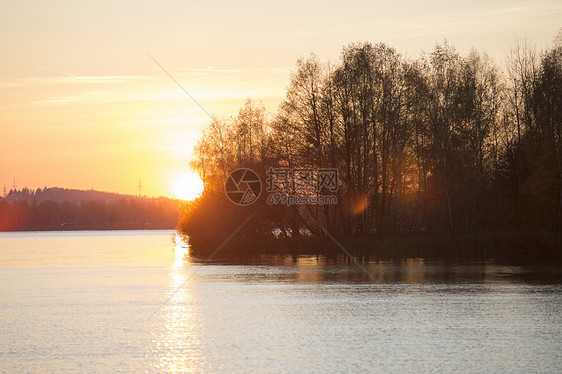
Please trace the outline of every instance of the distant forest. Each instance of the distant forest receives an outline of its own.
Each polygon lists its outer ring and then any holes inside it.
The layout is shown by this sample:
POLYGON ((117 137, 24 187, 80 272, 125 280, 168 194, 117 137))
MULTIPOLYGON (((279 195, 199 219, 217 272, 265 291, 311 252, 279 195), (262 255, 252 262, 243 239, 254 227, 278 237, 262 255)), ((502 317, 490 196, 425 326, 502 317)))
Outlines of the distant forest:
POLYGON ((548 50, 538 52, 528 40, 517 40, 509 52, 504 66, 500 67, 485 54, 474 50, 462 56, 446 40, 415 59, 407 59, 387 44, 354 43, 344 47, 337 63, 323 63, 314 55, 298 60, 291 76, 286 95, 276 114, 268 116, 263 107, 248 100, 235 118, 211 121, 195 148, 192 167, 200 173, 206 187, 204 195, 183 212, 180 227, 194 246, 214 247, 231 234, 250 213, 257 216, 241 230, 238 237, 247 238, 274 233, 279 237, 296 237, 305 232, 322 238, 328 232, 338 238, 365 236, 385 237, 416 233, 466 233, 485 230, 528 230, 558 232, 562 229, 562 29, 548 50), (255 170, 265 184, 268 167, 338 168, 340 181, 337 205, 284 206, 267 204, 265 192, 252 206, 242 207, 229 203, 224 194, 224 181, 230 171, 243 166, 255 170))
POLYGON ((67 230, 90 229, 135 229, 176 228, 178 219, 178 201, 166 198, 147 198, 96 191, 87 191, 58 188, 48 188, 33 190, 25 188, 20 190, 11 190, 5 198, 0 198, 0 231, 25 230, 67 230))

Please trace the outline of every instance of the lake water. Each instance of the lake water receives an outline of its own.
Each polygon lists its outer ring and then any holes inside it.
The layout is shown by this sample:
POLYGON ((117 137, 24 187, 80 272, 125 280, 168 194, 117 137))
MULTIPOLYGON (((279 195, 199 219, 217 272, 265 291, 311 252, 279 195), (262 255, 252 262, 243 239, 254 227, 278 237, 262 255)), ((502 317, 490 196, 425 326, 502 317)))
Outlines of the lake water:
POLYGON ((71 232, 0 233, 0 372, 10 373, 25 372, 217 372, 221 373, 392 372, 560 372, 562 368, 562 267, 551 264, 521 265, 494 261, 464 262, 416 259, 364 261, 371 277, 364 274, 359 267, 340 258, 273 256, 249 259, 223 260, 205 264, 187 256, 187 247, 174 237, 174 231, 86 231, 71 232))

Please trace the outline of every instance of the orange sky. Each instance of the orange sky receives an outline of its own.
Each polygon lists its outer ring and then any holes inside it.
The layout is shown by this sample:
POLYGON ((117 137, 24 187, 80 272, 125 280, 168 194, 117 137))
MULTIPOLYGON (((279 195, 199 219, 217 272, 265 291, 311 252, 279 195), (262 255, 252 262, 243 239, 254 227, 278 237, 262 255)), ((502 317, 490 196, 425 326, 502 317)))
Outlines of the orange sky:
POLYGON ((19 188, 53 186, 135 193, 139 176, 144 181, 143 193, 153 196, 173 194, 173 180, 187 170, 192 147, 209 118, 148 56, 149 52, 210 112, 219 117, 234 116, 246 99, 262 100, 273 113, 283 96, 296 59, 313 51, 324 61, 337 59, 343 45, 356 41, 386 42, 408 56, 415 56, 421 49, 430 50, 436 41, 446 38, 463 54, 473 46, 486 51, 500 64, 516 33, 530 38, 541 48, 547 46, 562 25, 562 3, 558 1, 433 1, 309 1, 266 2, 262 1, 122 1, 0 1, 0 104, 0 189, 5 184, 9 188, 14 177, 19 188))

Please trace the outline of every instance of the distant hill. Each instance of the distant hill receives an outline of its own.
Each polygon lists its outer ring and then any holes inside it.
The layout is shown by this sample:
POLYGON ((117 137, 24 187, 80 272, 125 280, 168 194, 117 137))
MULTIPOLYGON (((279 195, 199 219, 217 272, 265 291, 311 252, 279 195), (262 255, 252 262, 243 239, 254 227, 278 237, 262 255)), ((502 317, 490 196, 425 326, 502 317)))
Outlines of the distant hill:
POLYGON ((54 187, 46 188, 39 188, 35 190, 26 188, 19 190, 10 190, 5 199, 6 201, 26 200, 30 201, 32 200, 40 202, 46 200, 61 202, 80 202, 93 200, 111 202, 118 201, 124 198, 139 198, 136 196, 92 190, 83 190, 54 187))
POLYGON ((169 229, 177 227, 179 212, 179 201, 165 197, 152 198, 90 190, 79 190, 54 187, 34 190, 25 188, 20 190, 11 190, 5 198, 0 198, 0 231, 37 230, 100 230, 123 229, 169 229))

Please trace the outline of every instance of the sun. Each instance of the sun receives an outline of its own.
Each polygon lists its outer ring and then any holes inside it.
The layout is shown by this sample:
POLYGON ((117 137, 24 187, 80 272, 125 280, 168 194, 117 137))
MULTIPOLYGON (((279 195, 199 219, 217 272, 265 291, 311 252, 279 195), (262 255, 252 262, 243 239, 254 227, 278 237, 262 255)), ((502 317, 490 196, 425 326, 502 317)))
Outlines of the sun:
POLYGON ((184 173, 177 176, 174 181, 174 194, 177 199, 190 201, 196 199, 203 193, 204 187, 203 181, 201 179, 198 175, 192 172, 184 173))

